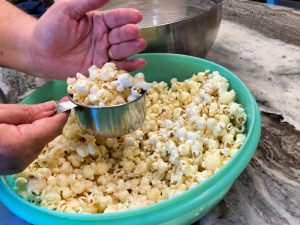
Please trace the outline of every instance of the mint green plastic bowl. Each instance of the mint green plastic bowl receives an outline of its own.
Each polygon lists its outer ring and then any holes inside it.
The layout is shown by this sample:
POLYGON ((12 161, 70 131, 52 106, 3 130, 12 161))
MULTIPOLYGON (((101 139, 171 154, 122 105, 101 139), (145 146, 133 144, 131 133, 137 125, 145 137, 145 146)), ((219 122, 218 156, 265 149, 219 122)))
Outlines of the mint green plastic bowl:
MULTIPOLYGON (((243 82, 235 75, 225 68, 209 61, 191 56, 171 54, 150 54, 141 54, 134 57, 143 57, 149 62, 141 71, 145 73, 147 81, 170 81, 170 79, 175 77, 181 80, 190 78, 192 74, 209 69, 213 71, 218 70, 220 74, 228 79, 230 84, 230 88, 234 89, 237 93, 237 101, 243 105, 247 114, 246 130, 247 134, 247 139, 240 151, 221 169, 215 174, 201 184, 182 194, 156 204, 139 209, 115 213, 87 215, 81 214, 72 214, 53 211, 32 204, 25 201, 15 193, 12 188, 14 180, 9 176, 1 177, 0 182, 0 199, 14 214, 35 225, 98 225, 107 224, 114 225, 118 224, 127 225, 141 224, 146 225, 175 225, 190 224, 200 219, 220 201, 228 191, 234 182, 247 165, 252 157, 258 144, 261 130, 260 113, 255 100, 243 82)), ((37 103, 51 100, 57 100, 66 95, 66 85, 64 81, 50 81, 34 92, 21 103, 28 104, 37 103)))

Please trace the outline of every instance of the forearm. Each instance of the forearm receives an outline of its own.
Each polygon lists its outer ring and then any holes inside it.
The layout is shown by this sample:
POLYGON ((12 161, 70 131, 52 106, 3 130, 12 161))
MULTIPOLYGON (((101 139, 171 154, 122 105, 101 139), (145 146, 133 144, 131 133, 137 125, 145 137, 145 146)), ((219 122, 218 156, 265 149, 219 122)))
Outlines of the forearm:
POLYGON ((28 15, 20 10, 16 7, 9 3, 5 0, 0 0, 0 66, 4 67, 13 68, 22 72, 31 73, 30 65, 29 64, 30 60, 28 50, 29 45, 31 36, 33 32, 34 27, 36 23, 36 19, 28 15))
POLYGON ((101 12, 96 10, 109 0, 59 0, 45 12, 41 18, 37 20, 19 10, 4 0, 0 0, 0 66, 10 67, 29 74, 47 78, 64 79, 69 76, 73 76, 78 72, 87 73, 89 67, 94 64, 100 67, 109 60, 116 63, 119 68, 131 70, 135 70, 141 68, 145 63, 145 59, 126 60, 130 56, 138 53, 146 48, 146 41, 139 38, 139 32, 137 27, 131 24, 137 24, 142 18, 142 14, 136 10, 132 9, 117 9, 101 12), (114 57, 108 56, 109 48, 114 57))

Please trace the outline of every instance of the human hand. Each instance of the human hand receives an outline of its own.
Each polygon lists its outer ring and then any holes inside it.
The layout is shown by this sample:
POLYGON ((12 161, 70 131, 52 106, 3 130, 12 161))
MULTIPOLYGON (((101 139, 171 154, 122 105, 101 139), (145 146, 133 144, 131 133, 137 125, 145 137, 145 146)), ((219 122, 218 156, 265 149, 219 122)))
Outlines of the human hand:
POLYGON ((0 104, 0 170, 0 174, 11 174, 20 172, 26 168, 38 155, 44 146, 60 134, 68 118, 68 113, 63 113, 55 114, 56 110, 56 106, 55 102, 47 102, 42 104, 32 105, 4 104, 0 104))
POLYGON ((86 74, 89 67, 93 65, 100 67, 106 62, 111 61, 115 63, 119 69, 124 69, 130 71, 135 70, 141 67, 145 64, 145 60, 141 59, 127 60, 127 57, 136 54, 145 49, 147 44, 145 40, 139 38, 139 30, 136 24, 142 19, 142 15, 138 10, 126 8, 103 11, 93 11, 106 3, 109 0, 60 0, 53 5, 37 22, 33 28, 29 38, 27 63, 31 68, 35 68, 34 74, 42 76, 52 78, 64 79, 69 76, 74 76, 78 71, 86 74))

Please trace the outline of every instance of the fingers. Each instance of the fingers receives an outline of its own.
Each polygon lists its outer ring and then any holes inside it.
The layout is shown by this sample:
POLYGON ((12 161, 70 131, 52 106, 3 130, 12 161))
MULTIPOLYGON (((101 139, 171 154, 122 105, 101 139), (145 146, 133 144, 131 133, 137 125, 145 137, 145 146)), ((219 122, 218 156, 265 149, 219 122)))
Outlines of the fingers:
POLYGON ((129 41, 134 40, 139 38, 139 29, 137 25, 132 24, 128 24, 111 30, 108 36, 108 40, 111 45, 129 41))
POLYGON ((120 8, 118 9, 114 9, 101 12, 102 14, 103 12, 103 18, 107 26, 111 29, 122 26, 128 24, 134 24, 139 23, 142 19, 143 18, 142 14, 138 10, 130 8, 120 8))
POLYGON ((33 150, 34 149, 39 149, 43 147, 44 145, 48 143, 60 134, 61 134, 63 128, 68 118, 69 113, 60 113, 51 117, 43 118, 35 121, 31 124, 26 124, 17 126, 18 131, 24 139, 24 141, 27 141, 28 145, 32 145, 33 150))
POLYGON ((19 172, 23 170, 30 163, 36 158, 43 147, 61 133, 64 125, 67 121, 68 115, 67 113, 61 113, 55 115, 51 117, 44 118, 37 120, 31 124, 24 124, 16 126, 14 125, 0 124, 0 137, 1 135, 0 144, 0 174, 9 174, 19 172))
POLYGON ((129 60, 117 61, 113 61, 111 62, 115 63, 118 69, 122 69, 130 72, 141 68, 146 64, 146 60, 142 58, 138 58, 136 59, 129 60))
POLYGON ((68 101, 69 100, 68 96, 65 96, 59 100, 59 103, 68 101))
MULTIPOLYGON (((108 0, 70 0, 66 1, 60 1, 54 6, 66 13, 72 18, 78 20, 85 14, 91 11, 95 10, 99 8, 108 2, 108 0)), ((103 11, 103 18, 107 26, 111 29, 127 24, 132 23, 137 23, 141 21, 143 17, 141 13, 137 10, 129 8, 121 8, 117 9, 114 9, 103 11)))
POLYGON ((85 14, 93 10, 95 10, 99 8, 108 2, 108 0, 70 0, 68 1, 58 1, 58 2, 57 6, 62 10, 67 13, 70 17, 76 20, 78 20, 85 14))
POLYGON ((121 60, 133 55, 134 55, 142 51, 146 48, 147 44, 147 42, 143 39, 136 39, 138 40, 127 41, 129 42, 124 42, 119 44, 115 44, 110 47, 110 56, 112 60, 121 60))
POLYGON ((54 114, 56 110, 56 103, 53 101, 49 101, 51 102, 47 102, 40 104, 32 105, 10 104, 1 104, 0 107, 0 123, 11 124, 16 125, 23 124, 27 124, 31 123, 36 120, 43 118, 48 117, 54 114))

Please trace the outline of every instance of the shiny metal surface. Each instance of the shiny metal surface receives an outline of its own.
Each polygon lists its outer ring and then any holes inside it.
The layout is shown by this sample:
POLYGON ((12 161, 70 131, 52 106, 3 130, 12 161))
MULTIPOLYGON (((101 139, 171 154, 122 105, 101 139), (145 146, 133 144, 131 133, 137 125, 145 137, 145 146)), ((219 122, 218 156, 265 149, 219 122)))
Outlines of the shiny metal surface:
POLYGON ((57 112, 60 113, 67 111, 76 107, 77 107, 77 104, 76 104, 71 101, 65 101, 67 102, 62 102, 57 105, 56 108, 57 112))
POLYGON ((114 0, 105 5, 101 10, 113 8, 126 7, 136 8, 144 14, 144 19, 139 25, 141 29, 141 36, 148 41, 148 48, 143 52, 165 52, 178 53, 199 56, 205 56, 212 46, 218 32, 221 19, 222 7, 222 0, 138 0, 132 1, 118 0, 114 0))
POLYGON ((69 97, 70 101, 78 105, 74 109, 77 121, 81 128, 90 134, 100 138, 114 137, 118 137, 132 132, 136 130, 141 126, 145 119, 146 111, 146 105, 145 98, 146 94, 144 93, 142 96, 134 101, 124 104, 116 106, 105 107, 91 106, 81 105, 73 101, 71 97, 69 97))

